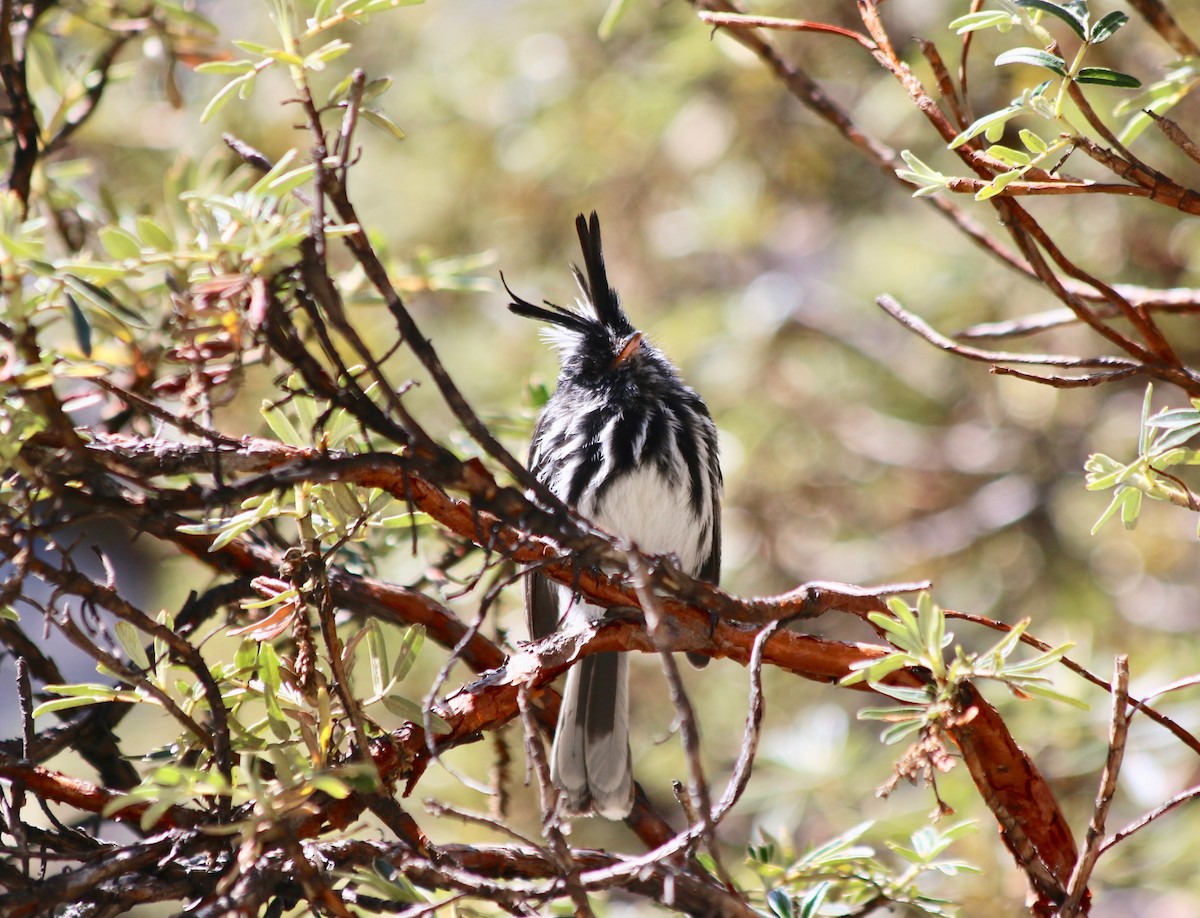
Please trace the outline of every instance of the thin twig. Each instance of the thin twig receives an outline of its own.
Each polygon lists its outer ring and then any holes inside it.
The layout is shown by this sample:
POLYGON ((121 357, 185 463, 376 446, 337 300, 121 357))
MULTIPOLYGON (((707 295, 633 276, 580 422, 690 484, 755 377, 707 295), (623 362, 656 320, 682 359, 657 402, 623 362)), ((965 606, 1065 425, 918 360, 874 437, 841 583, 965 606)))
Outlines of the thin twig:
POLYGON ((1127 655, 1117 655, 1112 683, 1112 702, 1108 751, 1091 819, 1086 834, 1084 848, 1080 854, 1069 882, 1067 896, 1058 913, 1059 918, 1072 918, 1079 913, 1081 905, 1088 896, 1088 881, 1100 854, 1108 812, 1116 792, 1117 780, 1126 746, 1130 714, 1128 710, 1129 663, 1127 655))

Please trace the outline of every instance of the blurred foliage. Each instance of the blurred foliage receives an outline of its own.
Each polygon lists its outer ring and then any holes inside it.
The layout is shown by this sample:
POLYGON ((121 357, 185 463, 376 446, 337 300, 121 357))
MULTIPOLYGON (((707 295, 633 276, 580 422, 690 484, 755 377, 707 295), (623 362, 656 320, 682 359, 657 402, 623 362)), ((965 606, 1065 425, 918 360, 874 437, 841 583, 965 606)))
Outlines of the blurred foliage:
MULTIPOLYGON (((371 80, 371 124, 348 182, 363 222, 453 377, 514 452, 521 454, 555 360, 527 325, 506 313, 496 269, 529 298, 570 299, 571 217, 594 207, 605 221, 610 272, 631 314, 706 398, 720 427, 726 479, 724 585, 740 595, 775 593, 812 578, 864 584, 929 577, 940 605, 1018 624, 1102 674, 1116 652, 1130 655, 1135 696, 1193 674, 1196 656, 1179 648, 1200 625, 1194 522, 1162 467, 1195 459, 1173 432, 1196 422, 1196 407, 1160 389, 1165 414, 1139 416, 1145 388, 1136 382, 1062 392, 1003 377, 936 351, 879 312, 873 299, 886 290, 941 328, 955 329, 1051 309, 1049 294, 988 258, 801 108, 729 37, 700 26, 687 3, 627 3, 614 22, 605 0, 571 5, 543 0, 432 2, 358 23, 337 21, 324 3, 314 52, 274 46, 269 6, 226 0, 196 4, 103 1, 56 8, 31 39, 31 78, 48 133, 86 96, 91 63, 146 6, 156 25, 125 46, 97 110, 34 176, 45 205, 25 216, 9 199, 2 214, 6 316, 33 316, 60 354, 43 365, 6 364, 8 376, 30 389, 138 367, 139 349, 164 348, 181 327, 195 333, 169 356, 179 374, 154 380, 156 393, 229 433, 274 431, 285 443, 353 437, 322 409, 279 397, 238 320, 262 293, 231 280, 291 260, 311 212, 294 190, 311 177, 285 70, 307 65, 322 98, 344 103, 345 50, 371 80), (1118 487, 1113 512, 1149 494, 1136 529, 1093 526, 1106 504, 1087 489, 1118 487), (252 175, 219 140, 229 130, 279 165, 266 176, 252 175), (214 347, 229 355, 229 378, 196 382, 214 347), (176 290, 208 282, 211 294, 182 308, 176 290), (16 260, 42 267, 14 285, 16 260)), ((872 792, 891 777, 890 751, 855 717, 861 698, 768 671, 763 747, 748 793, 724 827, 735 863, 751 839, 750 868, 765 879, 764 904, 779 914, 816 914, 825 892, 774 893, 780 877, 832 858, 866 888, 888 882, 858 840, 906 839, 912 877, 899 889, 932 915, 946 896, 968 915, 1020 914, 1024 883, 990 828, 958 839, 950 866, 936 860, 956 828, 918 843, 932 800, 927 789, 902 787, 881 801, 872 792)), ((1142 200, 1078 196, 1036 200, 1030 207, 1081 261, 1117 281, 1162 287, 1200 286, 1200 247, 1192 220, 1142 200)), ((471 621, 487 593, 437 539, 421 540, 415 558, 396 514, 370 495, 330 486, 250 504, 204 531, 230 533, 317 502, 323 538, 369 538, 357 562, 378 575, 434 591, 471 621)), ((1107 704, 1093 688, 1055 669, 1055 691, 1091 703, 1091 714, 990 691, 1017 739, 1049 778, 1074 826, 1085 826, 1107 743, 1107 704)), ((1200 817, 1187 809, 1105 856, 1096 878, 1097 914, 1195 914, 1200 892, 1191 857, 1200 817)), ((892 80, 863 55, 820 35, 777 36, 860 122, 940 177, 952 161, 892 80)), ((1109 14, 1088 27, 1098 70, 1136 73, 1149 96, 1094 86, 1093 105, 1132 142, 1141 105, 1196 124, 1195 72, 1136 19, 1101 46, 1093 30, 1116 10, 1097 2, 1109 14)), ((1123 825, 1195 780, 1195 759, 1151 724, 1135 720, 1111 826, 1123 825)), ((654 742, 673 729, 655 663, 634 661, 634 772, 666 811, 671 778, 686 774, 678 744, 654 742)), ((709 775, 724 780, 744 716, 745 671, 723 663, 685 677, 701 713, 709 775)), ((1024 67, 992 67, 1014 38, 981 29, 971 69, 976 111, 1004 112, 1036 84, 1024 67)), ((217 641, 205 656, 233 658, 226 684, 263 709, 250 732, 266 743, 286 688, 239 642, 217 641)), ((885 8, 892 34, 934 39, 953 68, 960 1, 891 2, 885 8)), ((387 364, 395 378, 414 381, 405 403, 465 452, 471 449, 408 354, 387 364)), ((1058 143, 1013 129, 1004 117, 978 127, 1012 154, 1015 175, 1058 143)), ((183 597, 177 571, 130 552, 150 608, 177 606, 183 597)), ((342 296, 360 328, 391 328, 363 277, 349 267, 342 296)), ((369 632, 357 647, 384 707, 398 678, 382 637, 369 632)), ((16 400, 7 406, 0 456, 7 466, 40 420, 16 400)), ((488 801, 446 769, 432 768, 422 791, 480 810, 488 801)), ((146 777, 161 801, 211 792, 195 774, 159 769, 146 777)), ((982 808, 962 769, 938 780, 944 804, 971 818, 982 808)), ((575 841, 637 851, 623 827, 593 821, 575 826, 575 841)), ((496 608, 496 633, 521 639, 519 589, 505 590, 496 608)), ((1184 158, 1155 131, 1135 137, 1138 155, 1184 169, 1184 158)), ((489 751, 478 746, 451 752, 446 763, 486 784, 489 751)), ((1095 346, 1077 327, 1047 333, 1037 346, 1073 354, 1095 346)), ((856 27, 851 4, 812 0, 803 16, 856 27)), ((873 641, 869 628, 841 617, 813 623, 819 634, 873 641)), ((317 771, 290 791, 337 793, 352 776, 317 771)), ((1189 728, 1199 727, 1188 695, 1164 697, 1159 707, 1189 728)), ((516 781, 516 826, 536 832, 536 804, 516 781)), ((494 839, 478 827, 440 820, 440 839, 494 839)), ((994 635, 958 628, 966 653, 993 653, 994 635)), ((442 661, 427 652, 410 678, 429 686, 442 661)), ((1200 359, 1200 339, 1180 334, 1185 359, 1200 359)), ((1196 33, 1200 13, 1177 3, 1179 20, 1196 33)), ((320 741, 293 750, 304 760, 321 751, 320 741)), ((381 896, 393 878, 371 875, 381 896)), ((1191 315, 1163 321, 1186 331, 1191 315)), ((281 775, 297 764, 274 757, 281 775)))

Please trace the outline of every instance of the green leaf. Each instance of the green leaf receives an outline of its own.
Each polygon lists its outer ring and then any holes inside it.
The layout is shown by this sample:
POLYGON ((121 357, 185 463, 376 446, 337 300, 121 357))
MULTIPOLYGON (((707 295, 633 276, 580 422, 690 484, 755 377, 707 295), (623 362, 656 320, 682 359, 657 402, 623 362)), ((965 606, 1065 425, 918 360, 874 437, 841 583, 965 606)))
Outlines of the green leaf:
POLYGON ((922 725, 922 720, 912 720, 898 723, 892 725, 883 730, 880 735, 880 740, 886 745, 891 745, 896 743, 920 729, 922 725))
POLYGON ((1005 123, 1024 109, 1022 105, 1010 105, 996 111, 983 115, 965 129, 949 143, 948 148, 955 149, 975 137, 992 129, 998 124, 1002 129, 1005 123))
POLYGON ((908 686, 894 685, 882 683, 870 683, 872 690, 893 698, 904 703, 921 707, 929 704, 932 700, 929 689, 924 687, 919 688, 908 686))
POLYGON ((914 174, 923 178, 944 180, 944 175, 926 164, 908 149, 903 149, 900 154, 905 163, 908 165, 914 174))
POLYGON ((205 74, 232 75, 242 75, 254 69, 254 63, 245 59, 234 61, 209 61, 199 64, 194 68, 194 72, 205 74))
POLYGON ((1127 530, 1135 530, 1143 500, 1143 492, 1136 488, 1128 488, 1123 492, 1126 496, 1121 506, 1121 519, 1124 526, 1127 530))
POLYGON ((1024 173, 1024 169, 1015 169, 996 176, 990 183, 979 190, 975 196, 975 200, 984 201, 1000 193, 1010 184, 1021 177, 1024 173))
POLYGON ((115 636, 130 661, 141 670, 145 671, 151 669, 151 664, 142 641, 141 633, 128 621, 122 620, 117 622, 114 628, 115 636))
POLYGON ((308 444, 308 438, 303 436, 283 410, 281 406, 264 399, 260 410, 263 417, 272 431, 283 444, 291 446, 303 446, 308 444))
POLYGON ((828 892, 832 887, 832 880, 823 880, 806 893, 800 904, 798 918, 817 918, 828 892))
POLYGON ((1101 67, 1085 67, 1080 70, 1075 78, 1076 83, 1102 85, 1120 88, 1135 89, 1142 85, 1139 79, 1129 74, 1101 67))
POLYGON ((1200 421, 1186 425, 1178 427, 1165 433, 1153 441, 1152 449, 1156 455, 1173 449, 1187 442, 1200 434, 1200 421))
POLYGON ((1013 15, 1004 11, 979 11, 961 16, 953 20, 948 24, 949 28, 956 30, 956 34, 960 34, 994 27, 1001 31, 1007 31, 1015 22, 1013 15))
POLYGON ((1119 11, 1114 11, 1105 15, 1092 26, 1089 37, 1089 43, 1095 45, 1106 41, 1129 21, 1128 15, 1119 11))
POLYGON ((910 654, 891 654, 876 661, 870 662, 865 661, 861 664, 856 663, 852 667, 854 671, 840 680, 838 685, 850 685, 865 680, 872 682, 879 682, 888 675, 908 665, 913 665, 916 661, 910 654))
POLYGON ((387 688, 385 677, 388 667, 386 647, 381 627, 376 619, 371 619, 368 626, 368 655, 373 691, 375 695, 382 696, 387 688))
POLYGON ((352 792, 351 787, 343 780, 333 775, 325 774, 313 776, 308 782, 311 787, 324 793, 334 799, 346 799, 352 792))
POLYGON ((1149 427, 1149 421, 1153 398, 1153 383, 1148 383, 1144 394, 1140 419, 1140 426, 1141 434, 1139 440, 1139 454, 1144 455, 1148 452, 1151 438, 1149 427))
POLYGON ((1066 23, 1081 41, 1086 41, 1089 17, 1087 4, 1086 0, 1064 0, 1060 3, 1050 2, 1050 0, 1016 0, 1017 5, 1024 8, 1035 9, 1053 16, 1066 23))
POLYGON ((263 642, 259 645, 258 660, 258 673, 268 691, 273 694, 277 692, 281 686, 280 660, 272 645, 267 642, 263 642))
POLYGON ((1029 625, 1031 620, 1027 617, 1023 619, 1014 626, 990 648, 979 655, 980 659, 995 657, 1002 661, 1010 655, 1020 642, 1022 636, 1029 625))
POLYGON ((999 144, 993 144, 987 150, 988 155, 993 157, 1008 165, 1017 167, 1024 166, 1031 164, 1031 157, 1023 151, 1018 150, 999 144))
POLYGON ((1192 409, 1177 409, 1161 411, 1158 415, 1143 420, 1143 425, 1158 428, 1177 428, 1200 423, 1200 410, 1192 409))
POLYGON ((130 275, 131 271, 125 267, 88 262, 59 262, 56 268, 61 272, 65 272, 83 278, 98 282, 123 279, 130 275))
POLYGON ((1090 535, 1095 535, 1103 525, 1106 522, 1120 510, 1122 510, 1127 494, 1132 493, 1141 493, 1132 488, 1127 486, 1118 489, 1114 494, 1108 506, 1090 530, 1090 535))
POLYGON ((241 92, 245 85, 253 86, 257 74, 255 70, 232 80, 219 90, 208 103, 202 112, 200 118, 200 123, 206 123, 211 119, 232 99, 235 92, 241 92))
MULTIPOLYGON (((426 713, 420 704, 405 697, 393 694, 385 696, 382 700, 385 706, 391 713, 404 718, 418 725, 423 726, 425 722, 426 713)), ((445 735, 451 733, 451 727, 444 719, 434 712, 427 712, 434 734, 445 735)))
POLYGON ((1007 664, 1002 675, 1007 676, 1035 673, 1058 662, 1075 646, 1074 642, 1069 642, 1039 654, 1029 659, 1013 664, 1007 664))
POLYGON ((778 918, 794 918, 793 905, 792 899, 785 889, 777 887, 767 891, 766 900, 771 913, 778 918))
POLYGON ((1038 135, 1027 129, 1020 129, 1019 136, 1022 142, 1031 153, 1038 155, 1045 153, 1049 148, 1047 143, 1038 135))
POLYGON ((83 278, 67 273, 61 273, 61 265, 55 269, 60 275, 65 286, 69 287, 82 299, 89 302, 102 312, 123 323, 128 323, 138 328, 149 328, 148 324, 137 312, 121 303, 116 297, 102 287, 83 278))
POLYGON ((120 260, 141 258, 141 247, 137 239, 128 231, 118 226, 109 225, 99 228, 98 233, 99 239, 107 252, 115 259, 120 260))
POLYGON ((280 175, 266 185, 273 193, 283 196, 310 180, 316 171, 316 164, 310 163, 280 175))
POLYGON ((100 702, 109 702, 117 699, 109 697, 102 698, 98 697, 70 697, 50 700, 40 704, 32 711, 32 716, 36 718, 48 713, 72 708, 85 706, 100 702))
POLYGON ((1049 70, 1060 76, 1067 76, 1066 62, 1062 58, 1041 49, 1024 47, 1009 50, 999 55, 994 62, 996 66, 1011 64, 1021 64, 1034 66, 1049 70))
POLYGON ((175 244, 173 239, 163 226, 148 216, 140 216, 136 222, 137 230, 143 244, 160 252, 168 252, 173 251, 175 244))
POLYGON ((919 654, 922 649, 919 638, 919 633, 915 627, 911 628, 881 613, 868 613, 868 619, 887 634, 889 640, 894 646, 914 654, 919 654))
POLYGON ((351 50, 351 45, 344 40, 336 39, 306 55, 303 61, 304 68, 313 71, 322 71, 327 64, 351 50))
POLYGON ((369 122, 385 131, 398 141, 405 140, 405 134, 399 126, 384 114, 374 109, 363 108, 359 113, 369 122))
POLYGON ((90 357, 92 353, 91 326, 75 298, 69 293, 65 294, 72 325, 76 339, 81 351, 85 356, 90 357))
POLYGON ((1061 702, 1084 711, 1090 710, 1090 706, 1081 700, 1044 686, 1032 684, 1022 684, 1019 690, 1025 693, 1049 700, 1061 702))
POLYGON ((425 638, 426 630, 424 625, 414 624, 405 630, 391 676, 397 683, 403 680, 409 672, 419 656, 425 638))

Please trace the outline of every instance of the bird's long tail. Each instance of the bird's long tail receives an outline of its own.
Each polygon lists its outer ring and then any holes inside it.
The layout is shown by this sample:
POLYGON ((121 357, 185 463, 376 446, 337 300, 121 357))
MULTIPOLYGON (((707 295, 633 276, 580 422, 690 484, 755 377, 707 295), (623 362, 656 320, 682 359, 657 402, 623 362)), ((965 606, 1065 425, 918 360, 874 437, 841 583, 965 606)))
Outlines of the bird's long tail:
POLYGON ((552 779, 555 785, 566 792, 568 809, 575 814, 597 813, 609 819, 622 819, 630 812, 633 796, 631 757, 628 739, 629 704, 628 699, 628 660, 625 654, 608 652, 585 657, 568 672, 552 754, 552 779))

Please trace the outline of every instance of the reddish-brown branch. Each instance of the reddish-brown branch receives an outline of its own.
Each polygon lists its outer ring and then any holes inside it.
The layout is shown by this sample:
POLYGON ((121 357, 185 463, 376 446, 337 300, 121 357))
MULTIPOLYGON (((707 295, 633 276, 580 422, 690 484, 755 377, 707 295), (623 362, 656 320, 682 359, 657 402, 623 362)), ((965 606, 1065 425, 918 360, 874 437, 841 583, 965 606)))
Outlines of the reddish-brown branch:
MULTIPOLYGON (((0 758, 0 778, 14 782, 19 782, 28 790, 45 800, 70 806, 82 812, 100 814, 106 806, 122 795, 108 789, 38 765, 0 758)), ((173 805, 165 811, 154 825, 161 830, 196 826, 204 820, 204 814, 173 805)), ((110 818, 119 822, 138 823, 149 806, 144 803, 134 803, 117 811, 110 818)))

